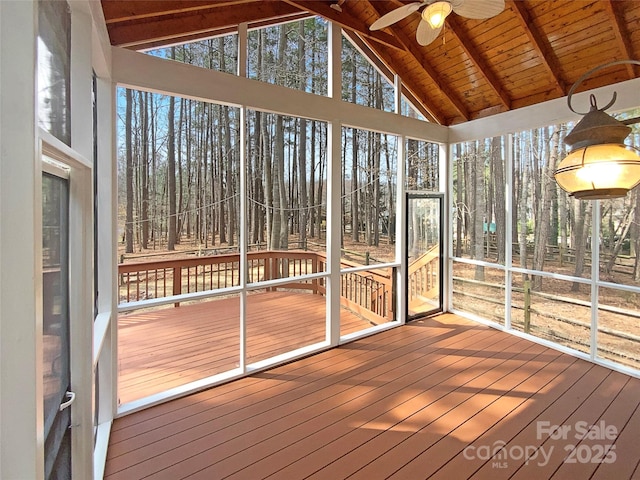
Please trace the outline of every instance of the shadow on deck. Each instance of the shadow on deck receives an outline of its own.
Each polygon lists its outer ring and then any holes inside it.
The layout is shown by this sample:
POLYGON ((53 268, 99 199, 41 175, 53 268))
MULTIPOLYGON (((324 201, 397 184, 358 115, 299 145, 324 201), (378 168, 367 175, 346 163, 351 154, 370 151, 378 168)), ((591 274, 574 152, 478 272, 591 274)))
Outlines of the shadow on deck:
POLYGON ((112 427, 105 479, 257 479, 261 478, 294 479, 308 478, 323 479, 441 478, 446 479, 550 478, 639 479, 640 451, 637 447, 637 433, 640 429, 640 380, 516 337, 449 314, 393 329, 273 369, 117 419, 112 427), (561 426, 564 435, 554 434, 554 425, 561 426))

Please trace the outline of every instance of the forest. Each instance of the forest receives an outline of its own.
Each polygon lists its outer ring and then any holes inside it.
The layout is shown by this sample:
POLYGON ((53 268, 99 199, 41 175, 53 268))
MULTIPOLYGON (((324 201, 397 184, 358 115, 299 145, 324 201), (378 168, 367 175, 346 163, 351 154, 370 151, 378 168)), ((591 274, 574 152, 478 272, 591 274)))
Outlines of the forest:
MULTIPOLYGON (((240 211, 240 179, 239 108, 126 89, 118 91, 119 225, 125 254, 191 248, 227 253, 238 250, 240 211)), ((323 122, 251 110, 247 113, 247 186, 247 241, 250 248, 282 249, 295 248, 325 249, 327 181, 327 125, 323 122)), ((341 232, 344 246, 369 253, 373 260, 392 261, 395 233, 396 171, 399 165, 396 136, 351 128, 342 128, 341 232)), ((319 18, 250 31, 249 41, 248 77, 321 95, 327 93, 327 25, 319 18)), ((393 87, 345 37, 343 43, 343 100, 387 111, 394 110, 393 87)), ((230 35, 148 53, 165 58, 232 73, 237 69, 237 37, 230 35)), ((438 163, 438 145, 409 139, 406 146, 409 188, 437 189, 438 163)), ((403 110, 407 115, 419 116, 405 104, 403 110)))
MULTIPOLYGON (((553 175, 558 164, 566 154, 563 137, 572 129, 572 124, 562 124, 514 134, 511 147, 513 152, 511 210, 507 212, 504 186, 506 177, 505 154, 507 137, 454 145, 453 149, 454 171, 454 257, 471 258, 505 265, 505 245, 511 245, 512 265, 524 269, 565 274, 576 277, 590 278, 591 246, 594 202, 576 200, 558 187, 553 175), (507 238, 506 217, 511 214, 511 237, 507 238)), ((600 201, 600 230, 597 237, 600 261, 600 279, 607 281, 636 284, 640 279, 640 266, 636 252, 640 251, 640 189, 634 189, 626 197, 600 201)), ((632 145, 640 145, 640 129, 636 124, 627 140, 632 145)), ((542 277, 534 276, 534 288, 541 288, 542 277)), ((623 113, 620 118, 637 116, 638 110, 623 113)), ((477 266, 475 279, 482 280, 483 269, 477 266)))
MULTIPOLYGON (((238 251, 240 212, 240 115, 239 108, 146 92, 118 89, 119 229, 124 254, 195 249, 223 253, 238 251)), ((512 266, 587 278, 590 274, 593 202, 575 201, 557 186, 552 175, 566 151, 563 139, 573 125, 565 124, 512 134, 511 192, 506 191, 506 136, 452 146, 453 202, 453 256, 506 265, 505 247, 511 245, 512 266), (507 215, 510 215, 510 235, 507 239, 507 215)), ((327 181, 327 124, 317 121, 252 110, 247 111, 246 174, 246 238, 250 249, 325 248, 327 181)), ((342 129, 341 236, 344 250, 364 251, 375 261, 394 261, 395 211, 398 166, 405 164, 405 190, 439 191, 439 145, 408 138, 403 159, 398 158, 398 138, 392 135, 346 127, 342 129)), ((249 31, 248 77, 324 96, 327 92, 327 24, 316 18, 249 31)), ((640 281, 640 266, 636 253, 640 248, 640 190, 634 190, 625 198, 601 202, 599 240, 601 279, 636 284, 640 281)), ((346 37, 342 40, 342 100, 392 112, 393 87, 346 37)), ((237 35, 230 35, 149 52, 148 54, 233 74, 237 71, 237 35)), ((640 130, 635 124, 628 143, 640 145, 640 130)), ((403 101, 402 114, 420 117, 403 101)), ((484 269, 478 265, 475 278, 482 280, 484 269)), ((535 277, 534 288, 539 288, 543 277, 535 277)))

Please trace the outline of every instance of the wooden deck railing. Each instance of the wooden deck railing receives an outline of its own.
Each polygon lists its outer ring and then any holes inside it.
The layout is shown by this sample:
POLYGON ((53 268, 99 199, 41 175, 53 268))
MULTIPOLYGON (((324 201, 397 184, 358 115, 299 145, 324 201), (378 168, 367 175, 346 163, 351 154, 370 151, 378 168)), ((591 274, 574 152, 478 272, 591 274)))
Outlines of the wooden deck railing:
MULTIPOLYGON (((394 299, 393 295, 394 287, 393 281, 394 277, 394 269, 389 267, 379 268, 372 267, 371 270, 352 272, 346 272, 341 275, 341 283, 340 287, 341 297, 341 304, 350 310, 358 314, 374 324, 380 323, 381 319, 386 322, 394 320, 394 299)), ((362 266, 362 265, 341 258, 341 268, 345 269, 362 266)), ((318 253, 321 263, 326 264, 326 256, 318 253)), ((321 293, 325 292, 321 283, 321 293)))
POLYGON ((439 267, 440 255, 439 244, 437 244, 423 254, 408 266, 408 301, 410 305, 415 301, 422 303, 421 298, 432 298, 438 294, 440 269, 439 267))
MULTIPOLYGON (((236 286, 240 286, 239 254, 225 254, 182 259, 119 264, 119 299, 122 303, 236 286)), ((292 281, 286 285, 265 287, 268 291, 283 290, 305 290, 315 294, 325 295, 326 291, 324 279, 300 280, 294 277, 326 271, 326 254, 319 252, 285 250, 251 252, 247 253, 248 267, 248 283, 254 283, 282 278, 292 277, 292 281)), ((341 288, 341 297, 343 305, 374 323, 393 320, 393 273, 390 268, 378 269, 346 273, 342 275, 341 288)), ((342 268, 354 267, 359 265, 342 259, 342 268)))

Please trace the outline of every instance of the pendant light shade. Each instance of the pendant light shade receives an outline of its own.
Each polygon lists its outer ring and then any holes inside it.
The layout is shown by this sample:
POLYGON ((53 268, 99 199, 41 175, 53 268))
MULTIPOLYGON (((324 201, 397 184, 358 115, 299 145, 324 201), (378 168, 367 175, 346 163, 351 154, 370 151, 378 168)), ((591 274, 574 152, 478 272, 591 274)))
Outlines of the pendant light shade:
POLYGON ((442 27, 444 23, 447 16, 451 13, 452 9, 451 4, 445 1, 439 1, 430 5, 422 11, 422 18, 430 25, 433 30, 438 29, 442 27))
POLYGON ((558 185, 574 197, 580 199, 605 199, 625 196, 629 190, 640 184, 640 156, 621 144, 602 144, 589 146, 572 151, 560 164, 555 174, 558 185))
MULTIPOLYGON (((633 147, 625 146, 624 141, 631 131, 630 127, 608 115, 604 110, 612 106, 616 98, 615 93, 612 100, 605 108, 598 109, 595 97, 590 95, 591 109, 565 138, 565 143, 573 149, 560 163, 555 173, 555 179, 560 187, 576 198, 588 200, 617 198, 625 196, 629 190, 640 184, 640 157, 633 147)), ((616 64, 627 63, 640 63, 632 60, 627 60, 605 65, 588 72, 571 88, 568 98, 569 109, 577 113, 571 106, 571 96, 576 87, 589 75, 600 69, 616 64)))

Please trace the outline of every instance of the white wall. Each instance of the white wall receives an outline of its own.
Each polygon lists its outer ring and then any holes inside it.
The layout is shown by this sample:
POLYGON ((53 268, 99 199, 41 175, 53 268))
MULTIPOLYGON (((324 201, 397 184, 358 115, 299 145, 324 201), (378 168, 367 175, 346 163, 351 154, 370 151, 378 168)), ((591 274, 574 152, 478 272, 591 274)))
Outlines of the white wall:
POLYGON ((0 1, 0 286, 0 448, 0 476, 3 480, 43 478, 42 432, 42 372, 37 353, 41 335, 41 304, 35 300, 40 298, 39 284, 35 281, 41 274, 41 242, 36 242, 36 226, 40 220, 41 190, 39 162, 36 153, 35 83, 36 45, 36 6, 35 2, 11 1, 0 1))

